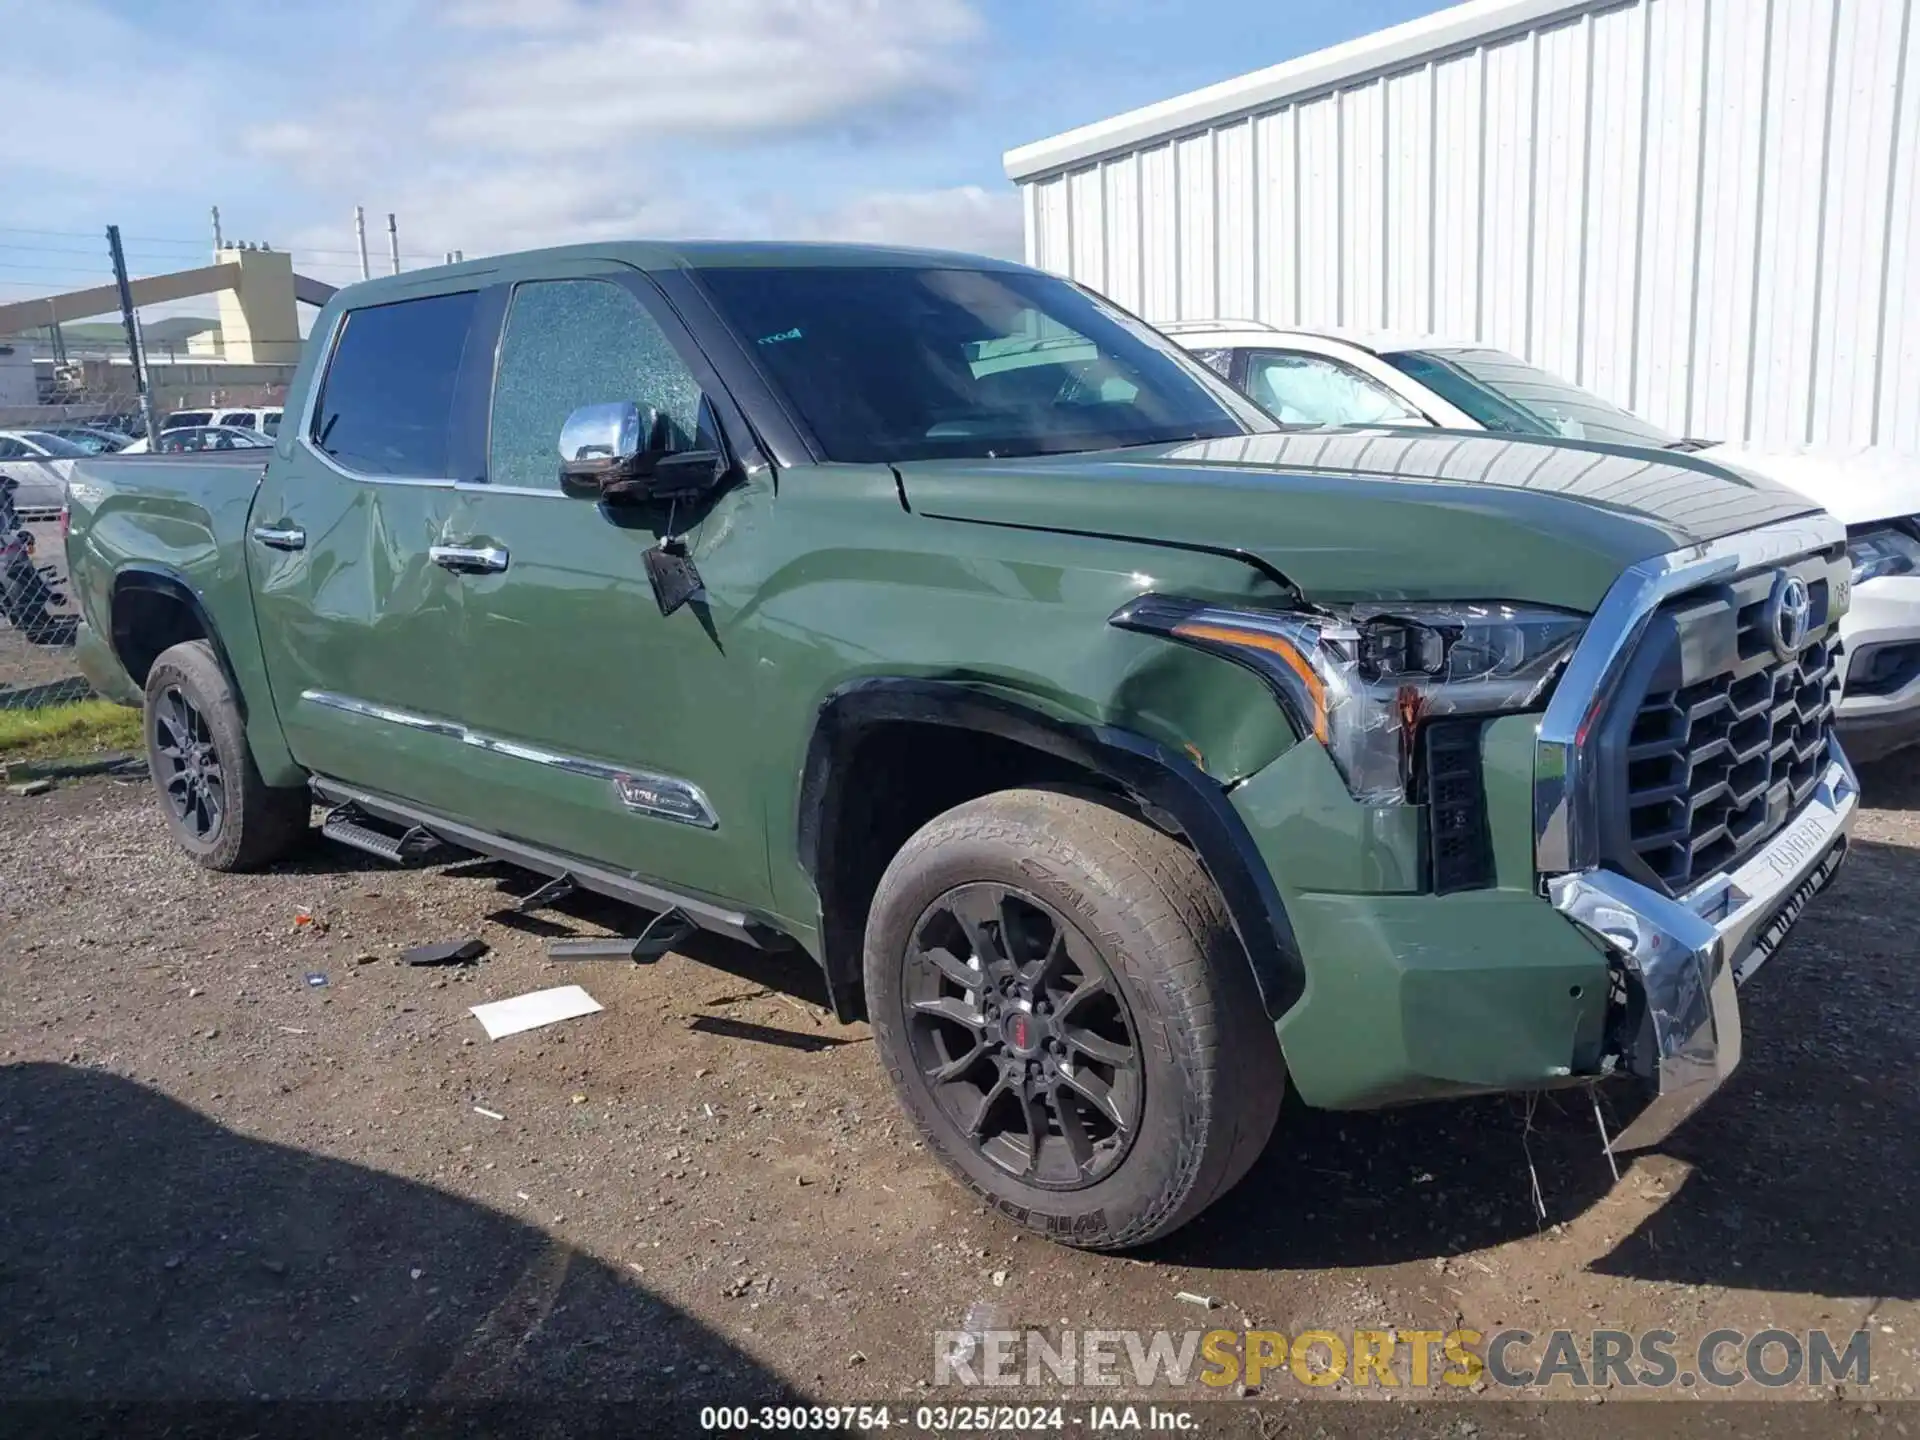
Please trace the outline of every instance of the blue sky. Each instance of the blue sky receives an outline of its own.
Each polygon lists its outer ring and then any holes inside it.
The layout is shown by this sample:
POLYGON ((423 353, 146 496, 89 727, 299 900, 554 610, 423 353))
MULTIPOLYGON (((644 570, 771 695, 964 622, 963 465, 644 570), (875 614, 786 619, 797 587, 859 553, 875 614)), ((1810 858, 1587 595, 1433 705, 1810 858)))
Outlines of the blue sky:
POLYGON ((1439 0, 362 0, 0 0, 0 92, 8 118, 0 150, 0 300, 82 286, 105 276, 103 225, 120 223, 138 274, 200 262, 211 204, 220 205, 228 236, 293 249, 299 269, 336 283, 353 278, 351 206, 367 206, 378 266, 387 211, 396 212, 409 268, 457 247, 467 254, 618 235, 739 235, 892 240, 1018 254, 1020 208, 1000 165, 1006 149, 1443 8, 1439 0))

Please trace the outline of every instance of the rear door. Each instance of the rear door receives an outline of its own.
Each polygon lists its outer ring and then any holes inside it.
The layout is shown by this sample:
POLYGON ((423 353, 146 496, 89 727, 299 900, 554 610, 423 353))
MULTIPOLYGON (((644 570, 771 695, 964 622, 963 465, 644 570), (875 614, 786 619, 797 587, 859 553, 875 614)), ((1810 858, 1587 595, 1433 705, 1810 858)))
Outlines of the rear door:
POLYGON ((464 484, 449 543, 492 557, 464 577, 463 717, 484 766, 488 828, 692 891, 751 906, 767 896, 767 859, 757 780, 744 758, 758 753, 753 658, 733 622, 763 577, 773 495, 772 473, 762 464, 698 510, 657 505, 610 506, 566 496, 559 486, 559 435, 567 416, 580 405, 635 400, 665 415, 678 448, 720 448, 719 429, 743 439, 747 431, 708 365, 649 279, 627 268, 581 262, 570 273, 548 273, 511 288, 498 347, 485 483, 464 484), (644 556, 664 533, 682 533, 706 588, 700 597, 664 616, 650 586, 644 556))
POLYGON ((434 562, 429 552, 441 538, 455 502, 455 479, 474 464, 481 409, 462 404, 470 341, 490 354, 478 291, 426 295, 345 311, 332 328, 305 412, 280 440, 252 509, 248 547, 263 649, 282 724, 296 760, 312 771, 457 815, 465 813, 469 787, 461 780, 457 717, 464 680, 459 644, 461 591, 456 575, 434 562))

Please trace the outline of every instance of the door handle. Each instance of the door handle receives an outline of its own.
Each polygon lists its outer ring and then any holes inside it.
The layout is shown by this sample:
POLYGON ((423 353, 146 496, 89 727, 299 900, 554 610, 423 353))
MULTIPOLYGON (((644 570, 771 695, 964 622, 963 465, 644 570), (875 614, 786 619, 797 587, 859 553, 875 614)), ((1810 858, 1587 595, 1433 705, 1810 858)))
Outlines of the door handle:
POLYGON ((259 525, 252 530, 253 538, 268 547, 289 551, 296 551, 304 549, 306 542, 305 530, 297 526, 259 525))
POLYGON ((509 553, 505 548, 494 545, 480 546, 434 545, 429 548, 429 558, 433 563, 451 571, 462 573, 495 573, 507 570, 509 563, 509 553))

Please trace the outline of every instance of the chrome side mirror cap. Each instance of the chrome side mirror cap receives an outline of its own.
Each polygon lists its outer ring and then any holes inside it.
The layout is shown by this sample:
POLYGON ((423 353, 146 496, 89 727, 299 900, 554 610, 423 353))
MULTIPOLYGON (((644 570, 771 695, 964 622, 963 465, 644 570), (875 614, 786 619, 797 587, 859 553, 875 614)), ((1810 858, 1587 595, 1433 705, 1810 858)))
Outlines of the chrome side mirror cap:
POLYGON ((649 460, 657 457, 661 417, 656 409, 630 401, 591 404, 574 409, 564 424, 559 441, 562 487, 572 493, 595 496, 603 494, 609 485, 636 480, 649 460))

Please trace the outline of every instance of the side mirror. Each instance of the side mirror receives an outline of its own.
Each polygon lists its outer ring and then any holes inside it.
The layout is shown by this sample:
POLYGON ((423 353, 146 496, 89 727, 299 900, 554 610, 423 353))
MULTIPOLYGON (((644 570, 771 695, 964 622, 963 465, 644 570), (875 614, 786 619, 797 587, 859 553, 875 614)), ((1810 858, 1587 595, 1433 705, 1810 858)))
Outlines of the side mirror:
POLYGON ((696 498, 719 485, 730 471, 725 457, 717 450, 673 451, 669 419, 654 407, 633 402, 612 402, 579 407, 567 419, 559 439, 562 490, 575 497, 611 501, 675 500, 696 498))
POLYGON ((657 443, 662 429, 659 411, 633 402, 611 402, 575 408, 563 426, 559 442, 562 489, 580 498, 602 498, 641 481, 665 449, 657 443))

